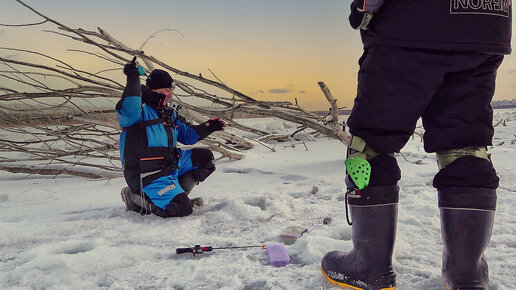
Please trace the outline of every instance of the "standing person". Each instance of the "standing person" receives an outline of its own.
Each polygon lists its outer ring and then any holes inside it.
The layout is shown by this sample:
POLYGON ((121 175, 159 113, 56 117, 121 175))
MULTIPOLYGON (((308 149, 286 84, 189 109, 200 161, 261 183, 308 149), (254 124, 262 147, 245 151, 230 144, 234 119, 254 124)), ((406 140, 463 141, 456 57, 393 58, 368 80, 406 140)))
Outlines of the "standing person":
POLYGON ((209 150, 202 148, 183 150, 177 148, 177 142, 187 145, 195 144, 215 131, 223 130, 224 122, 219 119, 210 120, 202 124, 194 126, 190 125, 172 108, 168 104, 174 89, 174 82, 170 75, 165 71, 158 69, 151 72, 146 81, 146 86, 141 86, 139 76, 138 68, 134 60, 124 66, 124 72, 127 76, 127 83, 121 99, 116 106, 119 123, 123 130, 120 139, 120 151, 124 174, 128 187, 123 188, 121 194, 127 210, 147 214, 151 213, 164 218, 186 216, 192 214, 192 205, 202 203, 202 199, 198 198, 191 200, 187 196, 195 185, 205 180, 215 169, 213 153, 209 150))
POLYGON ((354 0, 351 5, 350 23, 353 28, 360 29, 365 51, 359 61, 358 91, 348 123, 352 138, 347 157, 360 157, 369 161, 371 168, 369 186, 363 190, 352 192, 348 200, 353 221, 352 230, 353 249, 349 252, 331 251, 322 258, 322 274, 333 283, 358 289, 395 289, 395 275, 392 268, 392 257, 397 221, 398 183, 401 173, 393 153, 401 150, 413 133, 417 121, 421 116, 424 128, 424 151, 437 153, 439 170, 433 181, 433 186, 437 189, 444 251, 442 273, 447 289, 487 289, 489 283, 487 263, 483 254, 490 240, 496 205, 496 191, 499 181, 487 151, 487 146, 492 145, 493 134, 491 101, 494 94, 496 73, 504 54, 510 54, 512 9, 510 0, 487 1, 437 0, 354 0))

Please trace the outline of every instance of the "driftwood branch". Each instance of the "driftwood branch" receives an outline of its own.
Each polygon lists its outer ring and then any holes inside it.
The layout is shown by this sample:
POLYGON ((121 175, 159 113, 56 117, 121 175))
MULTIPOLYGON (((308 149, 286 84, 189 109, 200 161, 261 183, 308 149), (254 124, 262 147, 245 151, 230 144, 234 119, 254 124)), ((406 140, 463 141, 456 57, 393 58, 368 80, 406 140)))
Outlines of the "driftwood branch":
POLYGON ((331 118, 328 119, 327 122, 333 129, 337 137, 345 144, 349 144, 349 140, 350 138, 346 134, 340 127, 338 120, 338 110, 337 101, 332 95, 328 87, 321 81, 322 82, 318 82, 318 83, 326 98, 331 105, 331 118))

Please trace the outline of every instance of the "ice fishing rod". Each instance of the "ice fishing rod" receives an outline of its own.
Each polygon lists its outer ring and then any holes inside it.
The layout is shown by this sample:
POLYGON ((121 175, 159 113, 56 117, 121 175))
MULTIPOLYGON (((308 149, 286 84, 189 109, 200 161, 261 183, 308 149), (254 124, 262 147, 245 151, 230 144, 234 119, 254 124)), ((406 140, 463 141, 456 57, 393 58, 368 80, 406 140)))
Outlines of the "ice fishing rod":
POLYGON ((260 248, 266 249, 268 245, 261 245, 241 246, 219 247, 205 246, 201 247, 200 245, 195 245, 194 247, 182 248, 176 248, 176 254, 191 253, 195 256, 198 254, 202 254, 206 252, 210 252, 213 250, 234 249, 258 248, 260 248))

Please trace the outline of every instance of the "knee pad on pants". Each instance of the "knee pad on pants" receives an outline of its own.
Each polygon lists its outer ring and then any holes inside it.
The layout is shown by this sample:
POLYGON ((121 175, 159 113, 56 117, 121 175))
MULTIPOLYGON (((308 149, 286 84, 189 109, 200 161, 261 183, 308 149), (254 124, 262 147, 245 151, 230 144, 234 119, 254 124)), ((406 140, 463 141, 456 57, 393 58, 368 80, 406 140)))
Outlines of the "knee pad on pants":
POLYGON ((195 167, 202 167, 204 164, 209 163, 214 160, 214 156, 211 150, 204 148, 194 148, 191 155, 192 165, 195 167))
POLYGON ((397 183, 401 176, 401 172, 393 153, 386 154, 378 153, 372 148, 366 144, 365 140, 357 136, 353 136, 348 147, 348 151, 347 158, 360 158, 368 161, 371 167, 371 173, 368 186, 364 189, 351 192, 348 199, 349 204, 358 206, 363 205, 375 205, 397 203, 399 196, 399 190, 397 183))
POLYGON ((395 185, 401 177, 401 172, 393 153, 387 154, 381 154, 376 152, 369 146, 366 143, 363 139, 357 136, 353 136, 348 147, 347 158, 360 158, 368 161, 371 166, 371 173, 369 186, 395 185))
POLYGON ((499 184, 499 179, 493 166, 490 160, 483 158, 472 156, 464 156, 455 160, 439 171, 434 178, 433 182, 433 186, 438 189, 439 195, 439 207, 464 208, 494 210, 496 206, 496 189, 499 184))
POLYGON ((215 171, 214 157, 212 152, 208 149, 202 148, 196 148, 192 150, 192 166, 198 167, 192 171, 194 179, 199 182, 202 182, 210 175, 215 171))

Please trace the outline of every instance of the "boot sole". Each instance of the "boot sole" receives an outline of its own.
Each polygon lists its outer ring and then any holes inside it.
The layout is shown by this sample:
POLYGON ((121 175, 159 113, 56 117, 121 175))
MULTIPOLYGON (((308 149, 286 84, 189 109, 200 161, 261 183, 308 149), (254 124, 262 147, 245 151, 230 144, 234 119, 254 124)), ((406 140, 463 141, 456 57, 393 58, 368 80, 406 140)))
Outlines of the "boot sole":
MULTIPOLYGON (((465 288, 460 287, 455 289, 464 289, 479 290, 483 290, 487 288, 479 287, 472 287, 474 288, 466 287, 468 288, 464 287, 465 288)), ((450 287, 445 281, 444 284, 443 283, 445 289, 448 290, 453 290, 452 287, 450 287)))
POLYGON ((199 207, 203 207, 204 206, 204 202, 202 198, 198 197, 196 198, 194 198, 190 200, 192 207, 195 206, 199 207))
POLYGON ((333 284, 344 288, 348 288, 356 290, 367 290, 371 289, 386 290, 394 290, 396 289, 395 285, 394 287, 382 288, 362 288, 355 286, 351 285, 341 282, 336 281, 327 276, 322 267, 321 265, 321 271, 323 275, 329 282, 333 284))

